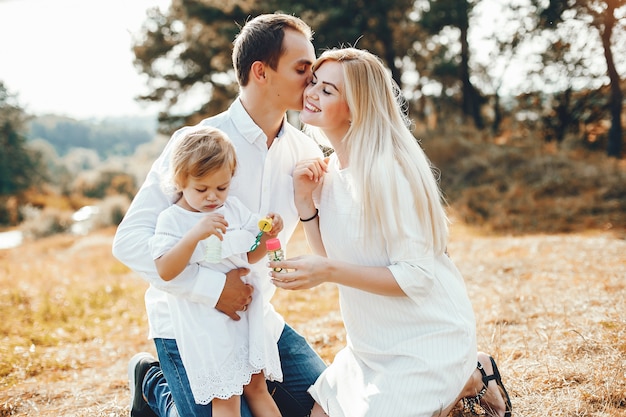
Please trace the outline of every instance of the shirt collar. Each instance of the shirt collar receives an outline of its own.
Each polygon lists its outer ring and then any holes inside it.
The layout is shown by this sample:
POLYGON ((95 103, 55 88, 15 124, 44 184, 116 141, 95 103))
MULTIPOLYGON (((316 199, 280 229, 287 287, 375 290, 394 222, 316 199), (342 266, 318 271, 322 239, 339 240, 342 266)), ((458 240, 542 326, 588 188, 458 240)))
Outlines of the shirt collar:
MULTIPOLYGON (((256 124, 247 112, 241 102, 240 96, 230 105, 229 110, 232 120, 236 121, 236 127, 239 132, 249 143, 253 143, 260 137, 267 139, 261 128, 256 124)), ((285 115, 276 139, 279 139, 285 132, 286 115, 285 115)))
POLYGON ((280 130, 279 131, 277 134, 276 139, 282 138, 281 137, 285 132, 285 125, 287 122, 286 116, 284 116, 283 119, 280 130))

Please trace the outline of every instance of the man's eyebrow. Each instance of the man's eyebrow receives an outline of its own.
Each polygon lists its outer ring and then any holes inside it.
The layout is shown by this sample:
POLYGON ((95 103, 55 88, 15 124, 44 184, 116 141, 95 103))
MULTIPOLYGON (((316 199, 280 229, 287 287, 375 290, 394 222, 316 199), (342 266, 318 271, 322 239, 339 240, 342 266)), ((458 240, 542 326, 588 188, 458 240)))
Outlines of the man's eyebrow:
POLYGON ((302 65, 302 64, 307 65, 311 65, 314 63, 311 60, 302 58, 304 59, 299 59, 297 62, 297 64, 302 65))

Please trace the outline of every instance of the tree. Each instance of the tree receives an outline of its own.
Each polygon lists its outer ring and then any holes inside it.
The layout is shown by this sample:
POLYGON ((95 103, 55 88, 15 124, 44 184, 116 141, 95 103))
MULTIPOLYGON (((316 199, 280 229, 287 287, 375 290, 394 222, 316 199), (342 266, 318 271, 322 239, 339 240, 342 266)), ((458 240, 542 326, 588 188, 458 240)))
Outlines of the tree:
POLYGON ((402 59, 407 56, 414 55, 413 48, 414 40, 419 38, 420 28, 413 19, 414 0, 327 0, 323 1, 303 0, 298 2, 288 1, 279 2, 282 9, 301 17, 315 30, 314 43, 318 52, 329 48, 345 46, 355 46, 367 50, 380 57, 391 72, 392 77, 398 85, 402 87, 402 59))
POLYGON ((43 139, 50 143, 62 158, 74 149, 79 148, 85 148, 93 150, 103 159, 115 155, 131 155, 139 144, 150 142, 152 133, 149 129, 132 127, 130 121, 125 123, 115 121, 95 123, 76 120, 69 118, 55 116, 36 117, 29 124, 30 129, 29 139, 43 139))
POLYGON ((254 13, 254 1, 241 1, 220 6, 218 2, 207 2, 184 0, 174 0, 168 11, 164 13, 157 8, 149 10, 139 37, 134 41, 135 66, 148 77, 148 92, 139 99, 164 103, 164 109, 159 116, 162 131, 170 132, 182 124, 191 124, 203 116, 220 112, 236 93, 236 84, 230 56, 234 37, 238 30, 234 22, 243 24, 248 17, 254 13), (199 103, 191 103, 193 107, 189 109, 189 96, 200 95, 199 103))
POLYGON ((29 151, 26 146, 25 125, 28 118, 22 108, 17 104, 15 96, 8 91, 3 82, 0 82, 0 196, 8 196, 15 195, 29 188, 39 178, 37 154, 29 151))
MULTIPOLYGON (((513 91, 529 77, 519 76, 522 71, 518 63, 527 52, 522 52, 527 44, 533 41, 530 35, 535 27, 533 16, 536 12, 527 2, 492 1, 486 2, 476 2, 470 24, 469 42, 472 46, 472 75, 473 83, 484 95, 490 99, 491 111, 491 127, 492 135, 501 135, 501 124, 505 117, 506 110, 502 104, 503 98, 508 95, 514 95, 513 91), (513 78, 516 82, 512 83, 513 78)), ((532 90, 533 86, 527 86, 527 90, 532 90)))
POLYGON ((620 21, 617 16, 623 16, 626 12, 626 0, 549 0, 547 5, 540 1, 538 5, 543 29, 555 29, 569 20, 577 20, 598 31, 603 50, 610 90, 609 110, 611 119, 611 126, 609 130, 607 148, 607 155, 614 157, 619 157, 622 149, 623 135, 623 128, 621 122, 621 116, 623 108, 623 93, 620 85, 621 79, 616 66, 613 50, 619 43, 614 35, 620 30, 622 37, 626 28, 623 17, 620 21))
POLYGON ((450 27, 455 28, 459 31, 460 52, 457 63, 456 60, 444 62, 440 69, 445 74, 449 73, 451 68, 456 68, 458 80, 461 84, 462 98, 462 110, 465 115, 472 117, 477 128, 482 129, 484 125, 480 110, 483 99, 478 91, 470 80, 470 52, 468 38, 469 22, 474 3, 467 0, 429 0, 425 2, 420 25, 431 35, 438 35, 445 29, 450 27))
POLYGON ((35 150, 29 149, 26 144, 25 127, 28 117, 22 108, 18 105, 16 97, 8 91, 3 82, 0 81, 0 224, 16 224, 20 221, 19 208, 23 193, 32 186, 44 182, 47 176, 42 155, 35 150))
POLYGON ((315 29, 314 42, 318 51, 333 47, 357 44, 359 48, 367 49, 381 57, 390 69, 396 82, 401 86, 402 58, 410 53, 417 28, 411 17, 414 0, 381 0, 369 1, 327 0, 294 2, 285 0, 243 0, 231 2, 192 0, 174 0, 171 7, 165 13, 155 8, 149 11, 139 36, 135 39, 133 48, 136 68, 148 77, 148 92, 138 98, 165 104, 159 118, 161 131, 166 133, 183 124, 192 124, 207 116, 222 111, 236 97, 237 87, 231 60, 232 42, 241 25, 248 19, 259 14, 278 10, 299 16, 315 29))

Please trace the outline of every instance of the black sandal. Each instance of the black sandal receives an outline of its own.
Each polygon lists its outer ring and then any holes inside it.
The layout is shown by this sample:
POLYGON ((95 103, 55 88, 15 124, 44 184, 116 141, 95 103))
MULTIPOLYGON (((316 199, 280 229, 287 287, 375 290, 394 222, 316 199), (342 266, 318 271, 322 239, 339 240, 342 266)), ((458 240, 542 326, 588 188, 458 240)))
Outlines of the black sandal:
POLYGON ((493 369, 493 374, 488 376, 479 361, 477 367, 481 373, 482 377, 483 387, 476 397, 479 401, 486 392, 488 384, 491 380, 495 380, 496 383, 502 395, 505 402, 505 412, 504 417, 512 417, 512 405, 507 391, 503 384, 499 370, 493 357, 489 356, 490 361, 493 369))
POLYGON ((500 374, 494 359, 489 355, 493 370, 493 374, 488 376, 485 371, 481 363, 477 361, 477 368, 481 374, 483 386, 479 392, 475 396, 462 398, 449 415, 448 417, 486 416, 488 415, 485 407, 489 407, 488 404, 484 405, 480 403, 488 389, 488 385, 491 380, 495 380, 504 399, 506 408, 504 417, 512 417, 512 405, 508 394, 502 382, 500 374))

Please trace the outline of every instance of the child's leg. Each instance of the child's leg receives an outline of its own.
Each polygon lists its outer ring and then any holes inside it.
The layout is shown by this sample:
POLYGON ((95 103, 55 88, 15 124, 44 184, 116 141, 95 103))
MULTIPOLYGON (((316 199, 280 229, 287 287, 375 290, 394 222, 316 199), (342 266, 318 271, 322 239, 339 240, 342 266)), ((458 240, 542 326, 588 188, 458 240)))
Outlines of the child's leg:
POLYGON ((244 387, 244 395, 254 417, 281 417, 281 414, 271 395, 269 394, 263 372, 251 376, 252 377, 250 383, 244 387))
POLYGON ((240 409, 241 405, 241 400, 240 396, 235 395, 225 400, 215 398, 211 401, 212 407, 212 417, 240 417, 241 415, 240 409))

